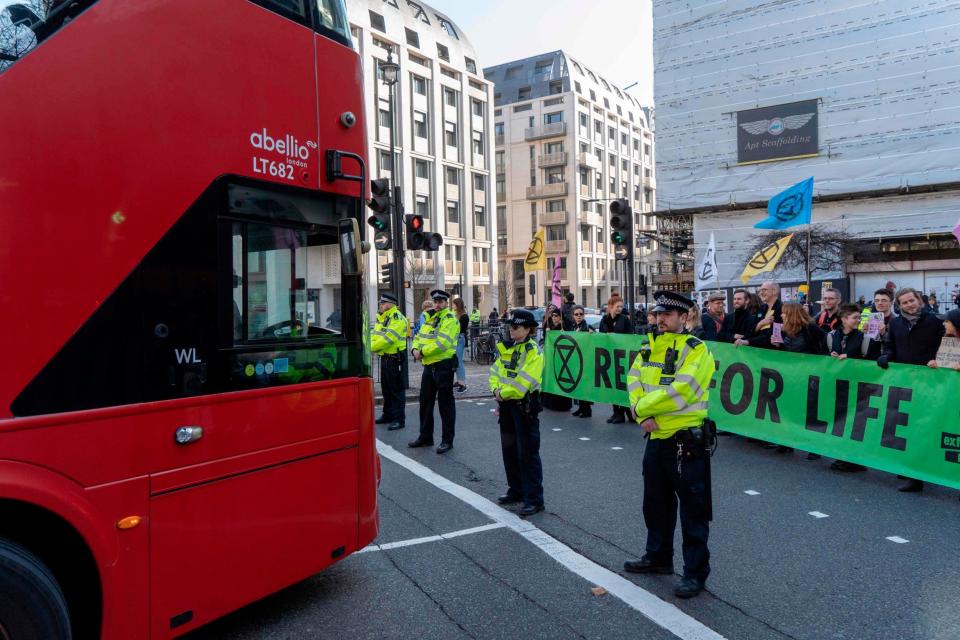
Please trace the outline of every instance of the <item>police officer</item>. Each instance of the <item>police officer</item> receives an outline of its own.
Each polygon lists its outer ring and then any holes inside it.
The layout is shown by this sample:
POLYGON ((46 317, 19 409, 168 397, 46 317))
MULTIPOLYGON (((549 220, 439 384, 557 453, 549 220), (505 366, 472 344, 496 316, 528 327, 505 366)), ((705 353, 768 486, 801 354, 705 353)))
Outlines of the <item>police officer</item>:
POLYGON ((682 579, 673 592, 680 598, 690 598, 702 591, 710 570, 708 543, 709 522, 712 518, 709 457, 714 443, 715 431, 706 419, 709 386, 715 367, 714 358, 701 340, 685 333, 684 326, 693 303, 683 295, 665 290, 654 293, 658 335, 648 335, 649 342, 643 346, 628 375, 628 386, 631 410, 635 420, 649 437, 643 460, 644 499, 643 512, 647 530, 646 553, 639 561, 629 561, 624 564, 625 571, 640 573, 673 574, 673 546, 678 500, 682 532, 684 568, 682 579))
POLYGON ((442 426, 441 444, 436 449, 437 454, 444 454, 453 447, 456 414, 453 387, 454 376, 457 366, 455 349, 459 332, 459 321, 448 307, 449 292, 434 289, 431 293, 433 308, 414 339, 412 353, 415 360, 421 362, 424 366, 420 392, 420 435, 407 446, 414 448, 434 445, 434 404, 438 402, 442 426))
POLYGON ((388 430, 392 431, 405 428, 405 406, 402 373, 402 364, 407 344, 406 338, 407 320, 396 306, 398 301, 395 295, 388 293, 382 293, 379 300, 378 314, 371 336, 371 350, 380 357, 380 376, 383 399, 383 414, 376 420, 376 424, 389 424, 388 430))
POLYGON ((536 344, 535 335, 538 324, 532 313, 524 309, 515 309, 507 322, 510 338, 506 344, 498 343, 499 356, 490 369, 489 385, 499 404, 499 421, 503 459, 508 485, 508 492, 498 498, 498 503, 504 505, 524 502, 518 514, 524 517, 543 511, 542 467, 539 454, 540 438, 539 430, 540 386, 543 369, 543 358, 536 344))

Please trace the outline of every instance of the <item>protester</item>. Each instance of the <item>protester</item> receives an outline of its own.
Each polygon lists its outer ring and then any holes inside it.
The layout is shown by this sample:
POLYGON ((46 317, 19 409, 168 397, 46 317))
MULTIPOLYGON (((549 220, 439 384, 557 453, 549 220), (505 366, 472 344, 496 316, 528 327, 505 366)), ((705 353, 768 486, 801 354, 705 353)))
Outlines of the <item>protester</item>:
POLYGON ((804 353, 814 355, 823 355, 825 351, 825 335, 811 318, 803 305, 796 303, 788 303, 783 305, 783 325, 781 331, 781 336, 784 350, 793 353, 804 353))
MULTIPOLYGON (((830 356, 839 360, 854 359, 863 359, 867 357, 872 341, 858 327, 860 323, 860 310, 858 305, 842 305, 837 312, 840 326, 826 337, 827 350, 830 356)), ((864 471, 867 467, 837 459, 829 467, 836 471, 853 472, 864 471)))
POLYGON ((859 329, 864 332, 868 331, 870 316, 874 313, 882 313, 884 317, 884 324, 879 327, 878 339, 871 340, 869 349, 866 359, 876 361, 882 353, 883 339, 889 329, 890 322, 895 315, 893 311, 893 292, 886 289, 879 289, 874 293, 872 305, 867 306, 861 313, 859 329))
POLYGON ((537 323, 532 313, 525 309, 515 309, 509 323, 510 341, 506 344, 497 344, 499 355, 491 368, 489 383, 497 401, 503 462, 508 486, 508 491, 497 499, 499 504, 506 505, 524 502, 518 513, 523 518, 544 510, 542 479, 542 465, 539 453, 540 444, 539 421, 539 392, 544 362, 534 338, 537 323))
MULTIPOLYGON (((546 343, 547 332, 552 331, 564 331, 564 327, 561 310, 554 306, 550 306, 544 318, 543 325, 543 335, 544 343, 546 343)), ((552 394, 544 392, 542 395, 542 404, 544 408, 557 411, 570 411, 572 404, 572 400, 569 396, 552 394)), ((516 309, 513 314, 516 316, 516 309)))
POLYGON ((861 295, 858 299, 857 303, 861 310, 867 306, 866 300, 864 295, 861 295))
MULTIPOLYGON (((960 308, 955 308, 946 313, 946 318, 943 322, 945 333, 945 337, 960 338, 960 308)), ((953 370, 960 371, 960 363, 954 363, 951 367, 953 370)), ((939 368, 935 360, 927 365, 933 368, 939 368)))
POLYGON ((564 296, 564 301, 561 305, 561 316, 563 325, 563 329, 569 331, 573 329, 574 323, 573 310, 575 306, 574 301, 575 298, 573 292, 567 292, 564 296))
POLYGON ((426 320, 430 312, 433 308, 433 304, 432 300, 425 300, 421 305, 421 313, 413 326, 412 335, 415 336, 419 333, 420 328, 426 320))
POLYGON ((749 336, 753 333, 756 321, 755 314, 748 307, 750 295, 745 290, 739 289, 734 292, 733 301, 734 311, 724 316, 722 326, 718 334, 718 341, 731 343, 749 336))
POLYGON ((457 339, 456 350, 456 354, 458 361, 454 390, 461 393, 466 390, 466 382, 465 361, 464 356, 470 319, 466 311, 465 305, 462 298, 453 298, 454 315, 458 318, 460 332, 457 339))
POLYGON ((821 311, 817 316, 816 323, 823 333, 828 333, 837 328, 839 320, 837 312, 841 303, 841 294, 839 290, 831 287, 823 289, 821 297, 821 311))
POLYGON ((704 339, 705 331, 699 307, 694 301, 689 312, 685 327, 687 333, 696 337, 701 340, 704 339))
POLYGON ((758 314, 761 318, 755 326, 753 335, 737 340, 734 344, 741 345, 746 345, 763 348, 780 348, 779 344, 772 344, 773 324, 782 324, 784 321, 782 313, 783 304, 779 296, 779 287, 774 281, 765 281, 760 288, 760 296, 764 304, 760 307, 758 314))
MULTIPOLYGON (((585 309, 580 305, 575 305, 573 308, 574 325, 572 331, 590 333, 594 332, 593 328, 589 326, 585 319, 585 309)), ((572 413, 573 416, 584 418, 588 418, 592 417, 592 402, 582 400, 577 401, 578 406, 577 410, 572 413)))
MULTIPOLYGON (((887 368, 889 362, 917 365, 935 366, 936 355, 946 328, 935 315, 924 309, 921 296, 914 288, 905 287, 896 292, 895 301, 900 307, 900 315, 892 319, 884 339, 883 353, 876 362, 882 368, 887 368)), ((923 490, 923 481, 907 478, 907 482, 897 489, 902 492, 918 492, 923 490)))
POLYGON ((496 307, 494 307, 488 316, 488 325, 492 327, 498 325, 499 321, 499 315, 496 307))
POLYGON ((720 335, 725 319, 725 311, 724 307, 726 300, 726 295, 719 293, 714 293, 709 295, 705 306, 706 313, 703 314, 702 321, 703 339, 714 341, 720 340, 720 335))
MULTIPOLYGON (((614 295, 609 298, 607 304, 606 313, 601 317, 599 332, 606 333, 631 334, 632 328, 629 321, 629 317, 623 314, 623 300, 618 295, 614 295)), ((613 415, 605 422, 613 424, 621 424, 626 422, 627 418, 627 408, 615 405, 613 407, 613 415)))

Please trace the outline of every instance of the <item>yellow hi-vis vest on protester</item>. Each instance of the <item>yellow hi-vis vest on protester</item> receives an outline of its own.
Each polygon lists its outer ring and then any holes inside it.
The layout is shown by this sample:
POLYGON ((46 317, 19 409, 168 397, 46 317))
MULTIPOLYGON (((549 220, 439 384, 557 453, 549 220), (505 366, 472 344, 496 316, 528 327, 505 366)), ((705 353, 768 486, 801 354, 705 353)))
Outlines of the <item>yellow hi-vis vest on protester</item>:
POLYGON ((543 357, 533 339, 527 339, 526 341, 507 347, 502 343, 497 344, 499 356, 490 369, 489 380, 490 389, 493 393, 499 388, 502 400, 519 400, 525 397, 529 393, 540 389, 544 365, 543 357))
POLYGON ((406 338, 407 322, 405 317, 395 306, 383 313, 378 313, 375 325, 371 334, 371 350, 375 353, 381 355, 393 355, 406 349, 406 338))
POLYGON ((715 368, 715 360, 703 342, 690 334, 667 333, 649 337, 650 351, 648 360, 644 361, 643 352, 635 359, 627 378, 630 403, 638 423, 650 417, 655 420, 659 428, 650 434, 651 439, 666 439, 683 429, 699 426, 707 416, 709 387, 715 368), (674 349, 674 372, 664 371, 669 349, 674 349))
POLYGON ((429 365, 454 357, 456 350, 456 345, 459 334, 459 321, 450 309, 444 309, 434 312, 428 312, 428 317, 421 327, 413 342, 413 349, 419 350, 422 355, 422 364, 429 365))

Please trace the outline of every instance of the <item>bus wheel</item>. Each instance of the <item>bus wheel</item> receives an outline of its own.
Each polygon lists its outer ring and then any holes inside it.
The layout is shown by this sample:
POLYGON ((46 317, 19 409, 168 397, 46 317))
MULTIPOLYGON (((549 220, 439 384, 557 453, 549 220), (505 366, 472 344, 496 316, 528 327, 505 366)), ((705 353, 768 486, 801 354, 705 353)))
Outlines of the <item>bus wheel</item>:
POLYGON ((0 539, 0 640, 69 640, 71 636, 70 620, 66 600, 54 576, 38 557, 19 545, 0 539))

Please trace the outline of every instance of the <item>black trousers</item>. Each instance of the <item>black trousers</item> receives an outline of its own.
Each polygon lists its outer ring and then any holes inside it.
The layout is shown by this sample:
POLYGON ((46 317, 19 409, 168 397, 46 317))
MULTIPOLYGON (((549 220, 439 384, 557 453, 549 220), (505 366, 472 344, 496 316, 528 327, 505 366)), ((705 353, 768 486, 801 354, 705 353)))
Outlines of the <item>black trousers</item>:
POLYGON ((675 439, 650 439, 647 444, 643 460, 644 495, 643 502, 643 513, 647 531, 646 555, 656 563, 672 563, 674 534, 676 525, 678 501, 682 533, 684 566, 684 576, 705 580, 710 572, 708 547, 709 521, 706 457, 693 457, 684 456, 680 473, 677 467, 677 443, 675 439))
POLYGON ((434 403, 438 404, 442 427, 441 441, 452 445, 454 441, 456 413, 453 392, 453 384, 456 367, 454 363, 456 358, 450 358, 430 365, 425 365, 421 381, 420 398, 420 441, 433 443, 434 437, 434 403))
POLYGON ((540 445, 539 418, 525 414, 517 401, 500 402, 499 422, 503 460, 508 486, 508 494, 512 497, 523 500, 526 505, 538 506, 543 504, 542 467, 539 451, 540 445))
POLYGON ((380 357, 380 378, 383 397, 383 415, 388 419, 394 422, 405 423, 405 403, 402 374, 402 367, 401 354, 380 357))

